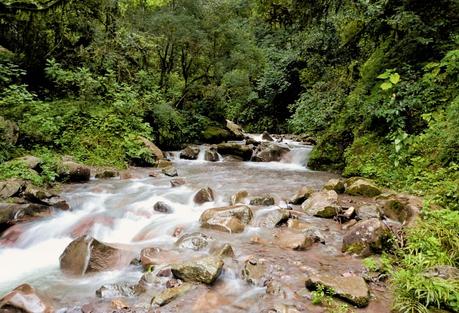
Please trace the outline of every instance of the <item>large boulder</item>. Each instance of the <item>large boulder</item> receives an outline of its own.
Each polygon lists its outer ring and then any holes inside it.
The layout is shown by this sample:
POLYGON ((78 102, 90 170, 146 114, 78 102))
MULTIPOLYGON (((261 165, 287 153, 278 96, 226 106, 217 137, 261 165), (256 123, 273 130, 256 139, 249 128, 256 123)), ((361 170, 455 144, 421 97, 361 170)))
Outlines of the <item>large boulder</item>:
POLYGON ((280 161, 284 155, 291 150, 285 145, 269 142, 263 142, 259 145, 258 145, 253 154, 252 161, 261 162, 269 162, 280 161))
POLYGON ((369 304, 370 296, 368 287, 364 279, 358 276, 350 276, 346 277, 334 276, 326 274, 320 274, 318 275, 312 275, 306 280, 305 284, 308 289, 314 290, 319 287, 324 287, 335 296, 352 304, 360 308, 365 307, 369 304))
POLYGON ((317 236, 313 231, 297 232, 286 229, 282 229, 282 230, 275 234, 275 243, 281 247, 285 249, 290 249, 299 251, 303 251, 308 249, 314 245, 315 243, 320 242, 320 237, 317 236))
POLYGON ((198 159, 198 156, 200 152, 200 148, 198 146, 190 145, 188 146, 180 152, 180 157, 181 159, 194 160, 198 159))
POLYGON ((235 139, 239 140, 244 138, 244 132, 241 126, 229 120, 226 120, 226 126, 233 134, 235 139))
POLYGON ((388 244, 388 240, 391 236, 391 230, 379 219, 374 218, 372 219, 364 220, 360 221, 356 224, 344 234, 343 238, 342 251, 352 253, 361 256, 368 256, 374 253, 380 253, 388 244))
POLYGON ((221 143, 217 145, 217 151, 222 155, 231 155, 235 156, 240 157, 245 161, 247 161, 251 159, 253 151, 252 147, 247 145, 235 143, 221 143))
POLYGON ((270 141, 271 142, 275 140, 271 137, 271 135, 266 131, 264 131, 261 136, 261 139, 266 141, 270 141))
POLYGON ((34 288, 28 284, 24 284, 15 288, 15 289, 8 293, 0 299, 0 312, 9 313, 50 313, 55 312, 52 306, 48 301, 38 294, 34 288))
POLYGON ((366 179, 355 177, 347 180, 346 179, 345 186, 345 193, 350 194, 348 195, 358 196, 373 197, 377 196, 381 194, 381 189, 375 185, 372 181, 366 179))
POLYGON ((220 274, 221 274, 224 263, 220 257, 213 256, 206 257, 191 261, 178 264, 171 265, 171 269, 174 276, 187 282, 196 282, 200 283, 211 284, 216 281, 220 274))
POLYGON ((0 199, 6 199, 12 197, 17 196, 24 190, 26 186, 25 182, 20 180, 14 179, 10 179, 5 181, 0 181, 0 199))
POLYGON ((226 141, 233 139, 233 133, 228 130, 224 128, 215 126, 211 126, 207 128, 201 133, 202 141, 205 143, 209 143, 214 144, 226 141))
POLYGON ((253 217, 253 214, 249 207, 244 205, 237 206, 232 206, 228 207, 218 208, 209 209, 203 212, 200 218, 201 227, 225 232, 234 233, 239 233, 244 231, 246 225, 250 222, 253 217))
POLYGON ((214 201, 214 194, 213 190, 209 187, 204 187, 206 188, 201 188, 195 195, 193 199, 194 203, 198 204, 202 204, 207 202, 211 202, 214 201))
POLYGON ((332 190, 340 194, 345 192, 345 187, 344 183, 342 179, 330 179, 323 187, 324 190, 332 190))
POLYGON ((82 236, 71 242, 60 256, 60 267, 63 272, 68 274, 81 276, 87 273, 111 270, 120 266, 126 263, 126 259, 120 250, 109 246, 89 236, 82 236))
POLYGON ((340 208, 338 204, 338 194, 334 191, 322 191, 313 193, 302 205, 302 208, 307 214, 318 217, 327 218, 332 218, 340 213, 340 208))
POLYGON ((279 226, 282 224, 286 223, 289 218, 291 217, 291 213, 289 210, 283 209, 276 209, 265 216, 261 222, 261 227, 271 228, 271 229, 279 226))
POLYGON ((169 303, 193 289, 193 284, 187 283, 183 283, 183 284, 171 288, 167 288, 164 290, 159 294, 152 299, 151 304, 158 306, 163 306, 169 303))
POLYGON ((312 188, 307 186, 303 186, 295 193, 289 201, 289 203, 296 205, 300 205, 305 201, 315 192, 312 188))
POLYGON ((28 222, 38 218, 53 215, 54 207, 48 205, 32 203, 17 204, 15 203, 0 203, 0 233, 10 227, 14 225, 19 223, 28 222))
POLYGON ((63 162, 63 171, 60 175, 61 178, 70 182, 86 182, 90 180, 91 172, 90 168, 87 166, 71 161, 67 161, 63 162))
POLYGON ((154 143, 147 139, 143 137, 139 136, 140 141, 141 141, 151 155, 155 160, 159 160, 164 158, 165 156, 161 149, 158 148, 154 143))
POLYGON ((16 144, 19 137, 19 128, 16 123, 15 123, 0 116, 0 141, 3 142, 7 143, 11 145, 15 145, 16 144))
POLYGON ((421 209, 423 206, 423 202, 422 198, 409 195, 400 194, 396 195, 381 196, 376 199, 380 205, 380 209, 385 216, 400 223, 411 224, 415 221, 419 214, 421 209))
POLYGON ((204 158, 206 161, 215 162, 219 161, 219 155, 216 149, 216 147, 208 147, 207 149, 206 147, 204 154, 204 158))

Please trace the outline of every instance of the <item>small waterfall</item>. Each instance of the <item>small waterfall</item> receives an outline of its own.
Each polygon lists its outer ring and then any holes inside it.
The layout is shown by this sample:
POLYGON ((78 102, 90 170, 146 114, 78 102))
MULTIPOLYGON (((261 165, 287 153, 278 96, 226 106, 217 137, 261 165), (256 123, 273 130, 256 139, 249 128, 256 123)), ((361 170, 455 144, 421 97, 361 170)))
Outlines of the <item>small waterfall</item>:
POLYGON ((200 161, 205 161, 205 153, 206 149, 205 146, 200 146, 199 149, 200 149, 197 160, 200 161))
POLYGON ((307 167, 307 162, 308 162, 310 155, 311 150, 312 152, 312 147, 307 146, 304 146, 300 147, 295 147, 289 152, 285 155, 281 161, 283 163, 298 165, 303 167, 307 167))

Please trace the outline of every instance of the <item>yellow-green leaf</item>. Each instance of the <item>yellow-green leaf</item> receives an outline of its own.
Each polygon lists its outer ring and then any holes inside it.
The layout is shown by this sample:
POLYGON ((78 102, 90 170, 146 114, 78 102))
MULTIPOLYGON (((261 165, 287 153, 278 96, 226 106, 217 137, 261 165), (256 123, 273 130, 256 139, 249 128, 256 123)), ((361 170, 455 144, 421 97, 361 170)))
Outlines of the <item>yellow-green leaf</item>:
POLYGON ((397 73, 393 73, 395 74, 390 75, 390 82, 395 85, 396 84, 400 81, 400 75, 397 73))
POLYGON ((392 88, 393 86, 394 85, 390 82, 385 82, 381 84, 380 88, 383 90, 388 90, 392 88))

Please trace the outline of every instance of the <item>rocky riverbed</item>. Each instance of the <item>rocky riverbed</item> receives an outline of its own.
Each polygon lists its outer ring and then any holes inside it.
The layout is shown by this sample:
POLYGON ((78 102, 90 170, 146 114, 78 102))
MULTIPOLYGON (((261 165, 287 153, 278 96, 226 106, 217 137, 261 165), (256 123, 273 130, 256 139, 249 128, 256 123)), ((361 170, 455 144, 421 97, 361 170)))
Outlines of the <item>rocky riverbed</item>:
POLYGON ((32 195, 22 206, 41 200, 44 213, 21 220, 18 214, 6 215, 0 243, 0 312, 304 312, 361 312, 384 313, 391 311, 391 294, 383 273, 371 272, 363 265, 363 257, 374 256, 377 263, 379 253, 390 245, 405 226, 413 221, 421 204, 420 199, 383 190, 370 181, 358 178, 343 179, 334 174, 311 171, 305 166, 311 146, 285 139, 280 143, 274 143, 270 135, 248 137, 245 142, 233 142, 210 146, 189 146, 180 152, 168 153, 168 159, 159 164, 160 168, 133 168, 113 178, 92 178, 88 183, 65 185, 60 195, 32 195))

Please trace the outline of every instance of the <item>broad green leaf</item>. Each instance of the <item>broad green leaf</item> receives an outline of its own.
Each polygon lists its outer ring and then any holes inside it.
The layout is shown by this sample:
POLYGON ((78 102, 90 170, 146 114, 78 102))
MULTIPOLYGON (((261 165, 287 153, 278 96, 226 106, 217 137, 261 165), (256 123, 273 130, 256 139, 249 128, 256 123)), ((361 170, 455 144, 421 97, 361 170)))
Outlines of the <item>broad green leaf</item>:
POLYGON ((383 90, 388 90, 392 88, 393 86, 394 85, 390 82, 385 82, 381 84, 380 88, 383 90))
POLYGON ((386 72, 376 77, 379 79, 386 79, 390 78, 391 75, 389 71, 386 71, 386 72))
POLYGON ((400 81, 400 75, 397 73, 393 73, 395 74, 390 75, 390 82, 395 85, 396 84, 400 81))

